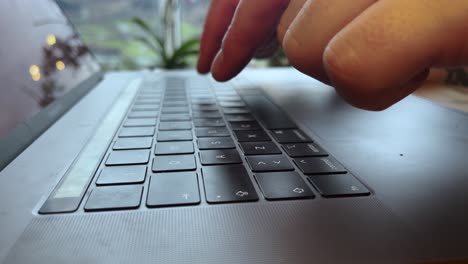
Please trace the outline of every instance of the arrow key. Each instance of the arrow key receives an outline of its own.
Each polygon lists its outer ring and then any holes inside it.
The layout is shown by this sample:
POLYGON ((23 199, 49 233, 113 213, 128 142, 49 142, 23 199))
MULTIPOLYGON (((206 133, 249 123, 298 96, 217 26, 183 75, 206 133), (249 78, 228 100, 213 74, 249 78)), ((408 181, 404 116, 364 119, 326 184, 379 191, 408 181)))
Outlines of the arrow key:
POLYGON ((203 166, 204 165, 212 165, 231 164, 235 164, 242 163, 242 161, 239 154, 236 149, 224 149, 222 150, 208 150, 200 151, 200 160, 203 166))
POLYGON ((305 199, 312 198, 315 196, 305 182, 298 173, 294 172, 274 172, 272 173, 256 173, 255 176, 259 184, 264 196, 268 200, 300 199, 305 199))
POLYGON ((294 170, 294 167, 284 155, 261 155, 257 156, 247 156, 247 160, 253 172, 261 172, 282 171, 289 171, 294 170))

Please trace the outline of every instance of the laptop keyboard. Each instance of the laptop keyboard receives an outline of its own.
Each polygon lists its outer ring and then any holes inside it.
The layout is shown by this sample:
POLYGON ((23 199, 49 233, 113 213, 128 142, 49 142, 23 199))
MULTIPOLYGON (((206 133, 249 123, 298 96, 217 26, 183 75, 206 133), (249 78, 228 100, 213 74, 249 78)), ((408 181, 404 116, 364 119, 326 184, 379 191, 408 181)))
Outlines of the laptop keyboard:
POLYGON ((159 84, 143 85, 128 112, 90 186, 84 205, 84 211, 96 211, 181 206, 195 206, 203 204, 250 202, 272 202, 280 200, 311 199, 316 197, 315 193, 326 198, 370 195, 369 190, 321 147, 303 132, 275 105, 257 89, 244 89, 237 91, 228 85, 215 84, 203 78, 187 81, 183 78, 169 77, 159 84))

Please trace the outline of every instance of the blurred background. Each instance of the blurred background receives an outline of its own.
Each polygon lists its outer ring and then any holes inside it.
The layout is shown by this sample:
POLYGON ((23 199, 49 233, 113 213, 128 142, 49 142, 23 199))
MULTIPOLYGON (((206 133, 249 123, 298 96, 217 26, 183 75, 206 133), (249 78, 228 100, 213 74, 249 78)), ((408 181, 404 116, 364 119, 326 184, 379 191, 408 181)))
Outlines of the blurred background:
MULTIPOLYGON (((199 41, 210 0, 71 0, 56 0, 76 27, 82 38, 106 70, 135 70, 145 68, 178 68, 191 67, 195 65, 198 53, 199 41)), ((274 66, 284 66, 289 64, 280 50, 276 55, 267 60, 254 60, 250 65, 255 67, 274 66)))
MULTIPOLYGON (((199 40, 207 11, 211 0, 68 0, 56 0, 75 26, 81 37, 97 58, 105 70, 136 70, 146 68, 180 68, 191 67, 195 65, 199 47, 199 40)), ((427 83, 423 89, 419 89, 416 94, 434 99, 446 105, 454 106, 468 112, 468 69, 458 68, 451 69, 433 69, 427 83)), ((249 65, 253 67, 278 66, 288 66, 288 61, 280 49, 273 57, 267 60, 255 60, 249 65)))
MULTIPOLYGON (((140 39, 144 38, 152 39, 138 24, 134 23, 135 18, 145 22, 155 34, 164 39, 165 28, 164 16, 166 5, 173 1, 155 0, 56 0, 67 14, 76 27, 82 38, 106 70, 129 70, 160 66, 162 58, 150 47, 140 39)), ((210 0, 178 0, 180 15, 180 32, 182 42, 197 38, 201 35, 202 28, 210 0)), ((192 66, 196 60, 192 58, 187 63, 192 66)))

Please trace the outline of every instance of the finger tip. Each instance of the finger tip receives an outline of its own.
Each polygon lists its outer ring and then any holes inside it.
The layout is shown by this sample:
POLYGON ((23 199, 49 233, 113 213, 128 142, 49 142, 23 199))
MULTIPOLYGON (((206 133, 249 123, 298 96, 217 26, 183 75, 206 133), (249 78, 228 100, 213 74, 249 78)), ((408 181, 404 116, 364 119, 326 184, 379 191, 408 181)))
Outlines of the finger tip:
POLYGON ((220 51, 215 57, 212 64, 211 71, 214 79, 219 82, 224 82, 230 79, 228 74, 225 69, 224 64, 224 55, 222 51, 220 51))
POLYGON ((209 73, 210 69, 210 68, 207 64, 207 63, 200 59, 199 59, 196 66, 196 69, 199 74, 205 74, 209 73))
POLYGON ((196 69, 199 74, 205 75, 209 73, 209 70, 207 70, 203 68, 198 68, 197 66, 197 69, 196 69))

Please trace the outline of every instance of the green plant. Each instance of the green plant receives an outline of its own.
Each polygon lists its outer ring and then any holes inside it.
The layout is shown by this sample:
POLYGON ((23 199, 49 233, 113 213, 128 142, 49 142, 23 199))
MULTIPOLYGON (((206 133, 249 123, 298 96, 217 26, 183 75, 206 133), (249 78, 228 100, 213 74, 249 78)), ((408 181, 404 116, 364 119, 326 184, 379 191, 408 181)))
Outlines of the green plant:
POLYGON ((147 22, 142 19, 138 17, 133 17, 130 21, 144 32, 146 34, 143 36, 134 36, 134 38, 144 44, 150 50, 154 52, 156 56, 160 57, 161 61, 159 67, 167 69, 184 68, 188 66, 188 58, 192 56, 198 55, 199 51, 199 47, 200 41, 198 38, 188 40, 182 43, 181 46, 171 53, 166 49, 165 40, 161 37, 151 28, 147 22))
POLYGON ((285 54, 283 49, 281 48, 279 48, 274 54, 271 58, 268 59, 268 65, 272 67, 280 67, 289 66, 289 62, 287 57, 285 54))

